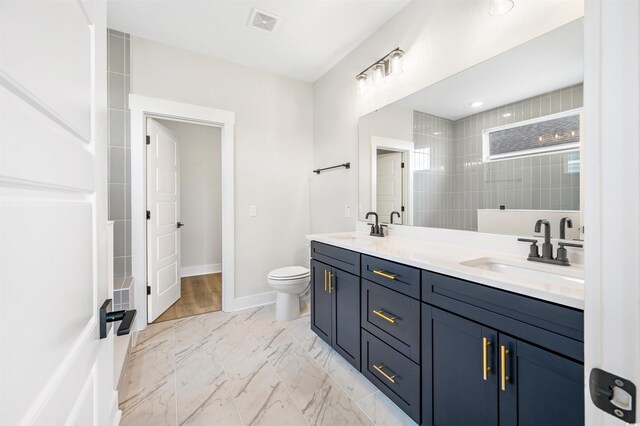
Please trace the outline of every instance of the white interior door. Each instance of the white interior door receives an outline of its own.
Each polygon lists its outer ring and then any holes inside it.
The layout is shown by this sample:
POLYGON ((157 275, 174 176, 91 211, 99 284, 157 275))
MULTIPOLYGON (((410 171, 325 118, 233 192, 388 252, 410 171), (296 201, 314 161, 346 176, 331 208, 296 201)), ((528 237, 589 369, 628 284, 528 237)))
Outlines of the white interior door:
MULTIPOLYGON (((401 212, 403 203, 402 158, 402 153, 398 152, 377 155, 377 162, 376 191, 376 210, 379 215, 380 220, 385 222, 389 221, 391 212, 396 211, 401 212)), ((394 217, 394 223, 403 224, 402 213, 400 219, 394 217)))
POLYGON ((33 424, 111 424, 117 420, 117 398, 113 385, 113 334, 99 340, 98 308, 108 297, 106 231, 107 227, 106 164, 106 2, 52 0, 44 2, 26 1, 1 1, 0 6, 0 242, 0 425, 33 424))
POLYGON ((147 223, 148 284, 150 288, 148 299, 148 322, 153 321, 180 298, 181 293, 180 278, 180 233, 177 224, 180 218, 179 169, 179 160, 178 137, 170 130, 149 117, 147 121, 147 132, 149 144, 147 146, 147 208, 150 213, 150 218, 147 223))

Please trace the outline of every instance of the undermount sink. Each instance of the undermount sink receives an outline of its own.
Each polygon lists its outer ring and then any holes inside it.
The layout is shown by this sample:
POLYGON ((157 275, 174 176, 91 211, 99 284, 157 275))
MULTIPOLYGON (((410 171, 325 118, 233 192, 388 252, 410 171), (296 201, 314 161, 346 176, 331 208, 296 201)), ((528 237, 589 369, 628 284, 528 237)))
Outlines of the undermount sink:
POLYGON ((379 238, 377 237, 372 237, 360 236, 345 234, 340 235, 332 235, 331 238, 341 240, 346 242, 364 244, 373 244, 377 241, 373 238, 379 238))
POLYGON ((521 261, 516 261, 504 259, 487 257, 483 257, 459 263, 462 265, 484 270, 498 273, 516 278, 522 278, 538 280, 542 282, 580 288, 584 287, 584 279, 583 274, 579 271, 573 270, 563 266, 548 265, 529 262, 525 260, 521 261))

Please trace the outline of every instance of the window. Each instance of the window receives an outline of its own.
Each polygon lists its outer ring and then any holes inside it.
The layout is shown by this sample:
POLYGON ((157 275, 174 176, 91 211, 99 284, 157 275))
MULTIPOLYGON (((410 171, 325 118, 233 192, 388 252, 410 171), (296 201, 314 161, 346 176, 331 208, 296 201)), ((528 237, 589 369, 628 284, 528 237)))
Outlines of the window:
POLYGON ((486 162, 509 158, 529 156, 562 151, 574 151, 579 150, 581 138, 581 122, 582 110, 578 109, 550 115, 484 130, 483 135, 483 160, 486 162))

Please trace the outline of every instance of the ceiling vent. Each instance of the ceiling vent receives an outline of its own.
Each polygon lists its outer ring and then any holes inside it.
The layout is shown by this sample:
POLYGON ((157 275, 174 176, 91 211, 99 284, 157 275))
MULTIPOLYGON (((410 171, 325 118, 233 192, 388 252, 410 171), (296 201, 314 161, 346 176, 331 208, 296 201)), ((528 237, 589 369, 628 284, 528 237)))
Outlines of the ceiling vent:
POLYGON ((281 20, 282 19, 278 16, 269 12, 255 8, 254 7, 249 18, 248 26, 259 31, 271 33, 277 30, 281 20))

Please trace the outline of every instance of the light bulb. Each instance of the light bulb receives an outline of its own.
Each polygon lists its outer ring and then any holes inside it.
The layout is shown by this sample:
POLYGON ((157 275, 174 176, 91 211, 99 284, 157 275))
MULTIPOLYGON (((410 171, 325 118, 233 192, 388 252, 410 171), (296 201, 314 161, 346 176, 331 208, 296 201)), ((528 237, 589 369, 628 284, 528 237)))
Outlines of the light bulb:
POLYGON ((389 61, 390 63, 390 74, 395 75, 399 75, 403 73, 403 59, 404 53, 401 49, 391 52, 389 61))
POLYGON ((489 13, 492 16, 501 16, 506 14, 511 11, 514 5, 513 0, 491 0, 491 3, 489 13))
POLYGON ((357 93, 359 94, 363 94, 367 92, 368 86, 368 78, 366 74, 361 74, 356 77, 357 83, 357 93))
POLYGON ((375 64, 372 68, 372 74, 373 84, 377 86, 381 84, 383 82, 384 74, 384 64, 380 62, 380 63, 375 64))

